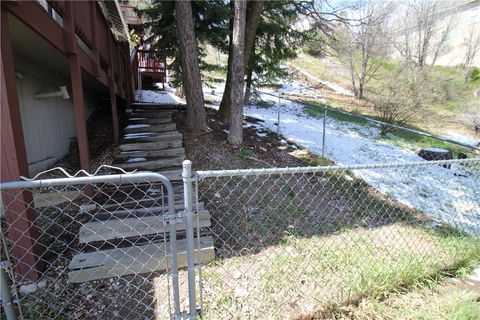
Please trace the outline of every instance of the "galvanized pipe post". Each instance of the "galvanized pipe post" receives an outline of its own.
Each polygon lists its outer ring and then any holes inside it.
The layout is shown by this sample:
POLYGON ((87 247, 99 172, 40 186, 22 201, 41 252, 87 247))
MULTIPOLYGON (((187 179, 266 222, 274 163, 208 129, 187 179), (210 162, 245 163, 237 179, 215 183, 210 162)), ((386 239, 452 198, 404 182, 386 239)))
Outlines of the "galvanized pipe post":
POLYGON ((277 137, 280 133, 280 93, 278 96, 278 100, 277 117, 277 137))
POLYGON ((188 282, 189 304, 189 313, 190 319, 196 319, 196 303, 195 280, 194 245, 193 220, 192 185, 192 162, 186 159, 182 164, 183 168, 182 173, 184 188, 184 195, 185 209, 184 216, 187 250, 187 264, 188 282))
POLYGON ((5 313, 6 320, 16 320, 16 315, 12 300, 12 299, 7 281, 7 278, 5 270, 7 266, 6 262, 2 261, 0 264, 0 294, 2 306, 5 313))
POLYGON ((324 106, 324 111, 323 128, 322 145, 322 159, 325 155, 325 149, 326 131, 326 127, 327 109, 325 105, 324 106))

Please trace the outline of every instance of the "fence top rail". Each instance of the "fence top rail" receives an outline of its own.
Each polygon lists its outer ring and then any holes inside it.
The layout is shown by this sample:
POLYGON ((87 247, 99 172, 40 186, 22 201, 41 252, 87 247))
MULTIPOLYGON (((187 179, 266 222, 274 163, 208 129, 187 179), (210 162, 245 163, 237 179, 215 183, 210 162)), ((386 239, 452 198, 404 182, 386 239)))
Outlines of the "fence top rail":
POLYGON ((138 173, 117 174, 109 175, 87 176, 46 179, 4 182, 0 183, 0 190, 13 189, 30 189, 46 187, 69 186, 85 184, 108 183, 116 184, 129 183, 152 182, 162 182, 167 188, 171 187, 171 182, 164 176, 160 174, 151 172, 140 172, 138 173))
POLYGON ((416 167, 423 167, 437 165, 466 164, 480 164, 480 158, 473 158, 469 159, 447 160, 427 161, 405 162, 384 163, 353 165, 318 166, 298 167, 271 168, 245 169, 221 170, 195 171, 195 177, 199 180, 206 178, 221 177, 262 175, 283 174, 310 173, 333 171, 343 171, 369 169, 393 168, 416 167))

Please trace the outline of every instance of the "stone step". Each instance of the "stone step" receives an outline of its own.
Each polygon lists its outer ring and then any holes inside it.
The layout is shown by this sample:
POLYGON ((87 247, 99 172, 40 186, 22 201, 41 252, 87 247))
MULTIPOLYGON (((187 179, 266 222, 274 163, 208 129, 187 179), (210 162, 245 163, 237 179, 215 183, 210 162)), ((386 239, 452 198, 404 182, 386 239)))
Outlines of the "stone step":
MULTIPOLYGON (((119 219, 113 219, 105 221, 98 221, 86 223, 80 228, 79 235, 79 239, 80 243, 86 243, 102 241, 119 240, 136 237, 157 236, 168 237, 169 227, 160 214, 151 216, 119 219)), ((210 213, 206 210, 199 210, 199 222, 198 227, 202 228, 210 226, 210 213)), ((186 227, 182 218, 175 225, 177 231, 184 231, 186 227)), ((194 219, 194 228, 197 228, 197 219, 194 219)))
POLYGON ((124 153, 120 153, 115 156, 116 159, 125 160, 131 158, 143 158, 152 159, 165 157, 180 156, 185 156, 185 152, 184 148, 174 148, 172 149, 167 149, 155 151, 135 151, 124 153))
MULTIPOLYGON (((165 242, 154 242, 144 245, 134 246, 123 248, 118 248, 87 253, 81 253, 74 256, 69 265, 70 272, 68 276, 70 283, 78 283, 106 278, 117 277, 133 274, 140 274, 167 270, 171 264, 170 258, 171 254, 171 246, 169 241, 165 242)), ((202 261, 203 263, 212 261, 215 257, 213 238, 212 236, 204 236, 199 239, 195 238, 194 243, 195 252, 194 259, 197 262, 202 261), (198 242, 200 242, 200 249, 199 247, 198 242)), ((177 263, 179 268, 187 267, 186 240, 176 240, 177 254, 177 263)))
POLYGON ((157 124, 153 125, 145 124, 139 124, 131 125, 127 126, 124 130, 124 133, 135 133, 162 132, 175 131, 176 129, 176 124, 174 123, 166 123, 164 124, 157 124))

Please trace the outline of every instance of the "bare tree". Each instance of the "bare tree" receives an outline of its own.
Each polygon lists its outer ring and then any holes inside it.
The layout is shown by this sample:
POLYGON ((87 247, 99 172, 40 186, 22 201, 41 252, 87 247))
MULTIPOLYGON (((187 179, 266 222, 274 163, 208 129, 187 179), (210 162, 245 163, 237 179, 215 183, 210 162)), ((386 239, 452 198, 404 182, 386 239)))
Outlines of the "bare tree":
POLYGON ((431 68, 436 62, 439 56, 447 49, 446 44, 449 34, 455 26, 455 11, 448 2, 431 0, 424 0, 422 1, 411 1, 405 9, 405 12, 397 26, 402 31, 394 33, 393 38, 394 44, 406 63, 413 63, 422 74, 425 80, 431 68))
POLYGON ((175 1, 176 19, 180 51, 181 62, 184 88, 186 96, 187 108, 187 112, 186 127, 194 131, 207 131, 206 115, 204 105, 204 99, 202 87, 201 77, 198 60, 197 46, 194 29, 192 12, 191 1, 188 0, 184 1, 175 1))
POLYGON ((465 81, 467 81, 471 69, 475 64, 479 56, 480 52, 480 30, 475 27, 470 27, 466 35, 464 36, 463 43, 465 50, 465 54, 463 62, 463 66, 465 74, 465 81))
POLYGON ((392 10, 392 4, 390 3, 372 0, 365 0, 358 3, 357 8, 354 12, 356 16, 359 16, 359 23, 351 23, 345 24, 333 45, 336 53, 340 59, 348 68, 355 97, 361 100, 364 96, 365 88, 371 79, 375 77, 380 65, 378 59, 383 59, 387 54, 384 30, 384 26, 388 17, 392 10))
POLYGON ((228 142, 234 145, 239 145, 243 143, 243 106, 244 86, 245 64, 245 36, 246 4, 246 0, 235 0, 234 5, 234 16, 232 42, 232 55, 231 68, 232 72, 231 77, 231 94, 232 104, 230 118, 230 124, 228 138, 228 142))

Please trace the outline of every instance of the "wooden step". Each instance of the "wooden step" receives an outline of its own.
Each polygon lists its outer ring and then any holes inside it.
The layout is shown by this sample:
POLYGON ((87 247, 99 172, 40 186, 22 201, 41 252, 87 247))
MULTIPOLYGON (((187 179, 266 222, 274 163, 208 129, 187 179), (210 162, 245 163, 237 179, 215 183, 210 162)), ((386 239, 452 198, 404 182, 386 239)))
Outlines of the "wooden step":
POLYGON ((173 169, 169 170, 160 170, 156 172, 164 176, 169 180, 173 182, 177 181, 181 181, 183 180, 182 175, 182 170, 180 169, 173 169))
MULTIPOLYGON (((112 207, 107 208, 103 206, 96 211, 91 211, 90 215, 99 220, 117 219, 132 218, 146 217, 161 212, 168 212, 167 203, 166 200, 164 206, 160 207, 152 207, 152 204, 148 204, 151 206, 149 208, 141 207, 134 207, 139 203, 132 203, 125 205, 113 207, 113 205, 108 205, 112 207), (131 205, 133 208, 128 209, 131 205)), ((184 210, 184 203, 183 198, 179 200, 174 203, 174 211, 180 211, 184 210)), ((204 203, 199 201, 198 208, 200 210, 204 209, 204 203)))
POLYGON ((173 115, 174 114, 168 113, 159 113, 154 111, 144 112, 137 112, 135 111, 128 114, 129 119, 137 119, 141 118, 152 119, 158 119, 167 118, 172 119, 173 115))
POLYGON ((147 142, 137 143, 129 143, 120 145, 119 148, 122 151, 156 151, 166 149, 174 148, 178 148, 182 147, 182 139, 170 139, 172 140, 164 141, 147 142))
POLYGON ((146 161, 114 164, 114 165, 123 169, 130 170, 134 169, 151 170, 157 170, 163 168, 167 168, 177 166, 181 166, 183 161, 185 160, 185 156, 178 156, 174 157, 161 158, 157 160, 146 161))
MULTIPOLYGON (((86 243, 121 239, 146 236, 159 235, 164 236, 169 230, 168 224, 165 223, 162 216, 155 215, 153 216, 139 217, 135 218, 115 219, 104 221, 98 221, 86 223, 80 228, 79 235, 79 239, 80 243, 86 243)), ((201 210, 199 213, 199 227, 210 227, 210 213, 206 210, 201 210)), ((185 225, 182 218, 176 225, 176 231, 181 231, 185 230, 185 225)), ((194 219, 194 228, 197 228, 197 219, 194 219)), ((163 209, 161 206, 159 210, 163 209)))
POLYGON ((144 103, 137 103, 139 102, 130 104, 130 108, 135 109, 142 109, 161 110, 183 110, 187 107, 186 106, 185 104, 164 104, 144 103))
POLYGON ((120 153, 115 156, 116 159, 127 159, 135 157, 152 158, 166 157, 179 156, 185 156, 185 152, 184 148, 176 148, 172 149, 167 149, 155 151, 137 151, 125 153, 120 153))
POLYGON ((167 117, 158 117, 160 118, 155 117, 151 118, 141 117, 137 117, 129 118, 128 121, 129 124, 161 124, 166 123, 173 122, 173 120, 171 116, 167 117))
POLYGON ((70 202, 83 195, 83 192, 78 190, 74 190, 70 191, 45 193, 33 194, 34 208, 39 208, 58 205, 66 202, 70 202))
POLYGON ((131 125, 127 126, 124 130, 124 133, 139 133, 146 132, 144 133, 153 132, 162 132, 175 131, 176 129, 176 124, 174 123, 165 123, 167 124, 163 124, 149 125, 148 124, 144 125, 139 124, 137 125, 131 125))
POLYGON ((131 109, 127 110, 128 115, 133 114, 148 114, 156 117, 171 116, 176 112, 173 110, 158 110, 142 108, 134 108, 136 109, 131 109))
POLYGON ((127 143, 134 143, 149 142, 164 141, 168 141, 173 139, 177 139, 182 140, 183 138, 182 134, 181 134, 177 131, 171 131, 167 132, 161 133, 156 134, 156 133, 151 134, 133 135, 128 134, 123 137, 122 142, 127 143))
MULTIPOLYGON (((113 277, 118 277, 131 274, 139 274, 160 271, 164 271, 171 266, 170 255, 171 257, 170 242, 156 242, 145 245, 99 251, 90 253, 83 253, 75 255, 72 259, 69 265, 69 283, 77 283, 113 277)), ((199 250, 195 251, 194 258, 196 262, 202 261, 205 263, 213 260, 215 255, 212 235, 199 238, 200 244, 199 249, 197 238, 194 239, 194 247, 199 250)), ((187 266, 186 240, 176 240, 177 250, 177 261, 179 269, 187 266)))

